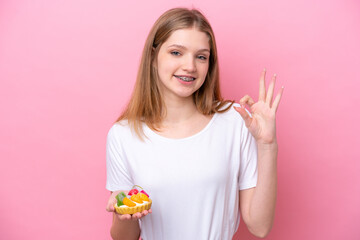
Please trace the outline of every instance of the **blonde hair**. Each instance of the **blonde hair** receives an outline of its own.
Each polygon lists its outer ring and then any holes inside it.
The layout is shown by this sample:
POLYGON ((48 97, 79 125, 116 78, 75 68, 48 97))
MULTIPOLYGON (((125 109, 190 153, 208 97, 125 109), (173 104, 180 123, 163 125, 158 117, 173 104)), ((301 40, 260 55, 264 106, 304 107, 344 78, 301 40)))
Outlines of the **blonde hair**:
POLYGON ((170 36, 175 31, 179 29, 185 29, 194 27, 198 30, 207 34, 209 38, 210 50, 208 73, 203 84, 193 95, 194 102, 199 112, 205 115, 211 115, 217 112, 224 112, 228 110, 234 102, 227 100, 223 100, 220 90, 218 59, 215 38, 213 31, 209 23, 202 13, 195 9, 190 10, 185 8, 174 8, 167 11, 161 15, 152 27, 145 43, 134 89, 129 102, 127 106, 116 122, 123 120, 128 120, 130 126, 141 139, 144 134, 142 127, 143 123, 147 124, 149 128, 156 131, 160 128, 165 109, 164 104, 158 84, 158 75, 154 64, 161 46, 170 36), (230 102, 229 106, 223 107, 230 102))

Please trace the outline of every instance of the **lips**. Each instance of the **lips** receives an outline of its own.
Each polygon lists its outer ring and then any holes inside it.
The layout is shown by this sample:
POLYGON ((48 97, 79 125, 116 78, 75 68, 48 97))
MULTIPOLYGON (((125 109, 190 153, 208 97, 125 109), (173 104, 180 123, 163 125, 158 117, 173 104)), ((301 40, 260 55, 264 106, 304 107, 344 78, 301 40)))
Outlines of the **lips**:
POLYGON ((193 76, 178 75, 174 75, 175 77, 182 80, 183 81, 187 82, 191 82, 195 80, 197 78, 191 77, 193 76))

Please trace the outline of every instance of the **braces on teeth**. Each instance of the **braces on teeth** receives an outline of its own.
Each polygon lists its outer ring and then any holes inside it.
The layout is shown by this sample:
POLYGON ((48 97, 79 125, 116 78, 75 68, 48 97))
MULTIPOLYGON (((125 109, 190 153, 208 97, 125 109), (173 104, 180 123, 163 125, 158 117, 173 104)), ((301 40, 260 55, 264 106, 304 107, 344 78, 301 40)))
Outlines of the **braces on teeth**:
POLYGON ((181 80, 188 82, 195 80, 195 78, 179 77, 181 80))

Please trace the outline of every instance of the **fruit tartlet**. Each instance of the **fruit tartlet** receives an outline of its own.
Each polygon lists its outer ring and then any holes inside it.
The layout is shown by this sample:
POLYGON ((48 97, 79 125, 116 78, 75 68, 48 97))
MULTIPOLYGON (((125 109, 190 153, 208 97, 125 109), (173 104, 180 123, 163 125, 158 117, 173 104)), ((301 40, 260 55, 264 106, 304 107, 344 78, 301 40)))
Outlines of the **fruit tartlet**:
POLYGON ((138 212, 142 212, 144 210, 149 210, 151 207, 152 201, 149 197, 149 196, 143 189, 143 188, 137 185, 134 185, 130 191, 126 195, 124 192, 120 192, 116 197, 117 202, 114 206, 116 212, 120 214, 133 214, 138 212))

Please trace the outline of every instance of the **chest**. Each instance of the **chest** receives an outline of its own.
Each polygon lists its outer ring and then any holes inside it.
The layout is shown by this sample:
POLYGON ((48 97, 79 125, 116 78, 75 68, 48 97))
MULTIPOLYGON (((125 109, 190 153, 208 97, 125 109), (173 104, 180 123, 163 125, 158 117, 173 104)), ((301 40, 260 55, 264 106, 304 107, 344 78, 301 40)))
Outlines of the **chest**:
POLYGON ((230 178, 236 178, 238 169, 238 154, 231 144, 227 144, 228 139, 210 136, 195 138, 189 141, 170 141, 166 142, 158 141, 137 146, 126 152, 126 156, 130 165, 131 173, 134 182, 152 189, 161 188, 174 189, 172 188, 191 189, 202 188, 209 185, 213 188, 220 188, 226 184, 230 178))
POLYGON ((157 134, 167 138, 175 139, 179 139, 186 138, 190 136, 192 136, 202 131, 208 125, 211 120, 213 116, 214 115, 206 116, 199 114, 198 116, 181 123, 176 123, 168 124, 170 123, 165 123, 163 127, 157 134))

